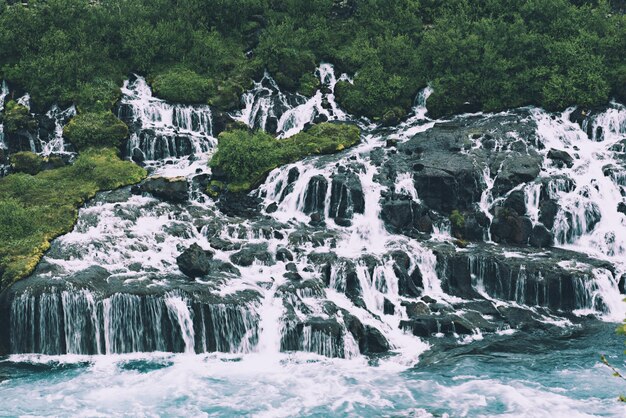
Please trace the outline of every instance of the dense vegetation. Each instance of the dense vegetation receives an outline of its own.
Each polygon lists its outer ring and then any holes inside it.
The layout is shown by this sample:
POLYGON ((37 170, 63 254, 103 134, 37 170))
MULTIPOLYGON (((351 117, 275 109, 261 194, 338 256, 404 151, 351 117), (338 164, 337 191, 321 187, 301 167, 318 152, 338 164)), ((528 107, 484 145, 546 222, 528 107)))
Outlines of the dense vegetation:
POLYGON ((226 183, 229 191, 247 191, 261 183, 269 172, 278 166, 290 163, 311 155, 328 154, 343 150, 358 143, 360 139, 360 130, 355 125, 322 123, 286 139, 279 140, 262 131, 256 132, 251 132, 247 130, 236 130, 220 134, 218 139, 219 143, 218 150, 211 161, 214 177, 220 180, 212 182, 209 190, 211 194, 219 193, 223 185, 222 180, 226 183))
MULTIPOLYGON (((131 163, 120 160, 115 151, 109 149, 85 150, 73 165, 41 172, 36 175, 17 173, 0 179, 0 258, 0 289, 30 273, 49 246, 50 241, 57 236, 70 231, 76 219, 78 207, 87 199, 94 196, 97 191, 111 189, 138 182, 146 176, 145 170, 131 163)), ((18 157, 21 164, 25 165, 26 159, 38 165, 32 154, 25 153, 18 157)), ((41 167, 37 167, 31 172, 35 172, 41 167)))
POLYGON ((553 110, 574 104, 593 106, 615 97, 626 100, 626 18, 605 0, 278 0, 31 0, 27 6, 12 1, 0 0, 0 75, 32 95, 35 107, 44 108, 54 102, 77 102, 82 109, 108 110, 117 85, 132 71, 147 75, 159 95, 175 101, 208 102, 223 108, 236 107, 238 94, 266 68, 284 88, 311 92, 311 75, 319 61, 334 62, 339 70, 354 75, 354 84, 343 83, 337 87, 338 100, 348 111, 368 117, 393 119, 409 109, 417 92, 430 82, 435 90, 429 101, 429 108, 434 115, 477 109, 495 110, 534 103, 553 110))

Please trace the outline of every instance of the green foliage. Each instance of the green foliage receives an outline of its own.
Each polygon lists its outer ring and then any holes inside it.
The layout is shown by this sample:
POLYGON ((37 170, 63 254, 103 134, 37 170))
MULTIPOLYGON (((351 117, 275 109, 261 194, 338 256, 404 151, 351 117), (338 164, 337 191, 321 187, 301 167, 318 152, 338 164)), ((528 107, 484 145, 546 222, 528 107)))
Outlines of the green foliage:
POLYGON ((337 69, 354 75, 354 84, 343 83, 337 87, 338 102, 350 112, 375 119, 395 120, 409 110, 418 91, 429 83, 435 88, 427 106, 433 116, 476 110, 493 111, 530 104, 556 109, 575 104, 589 106, 606 102, 610 97, 626 100, 626 16, 613 10, 607 1, 559 0, 371 0, 340 2, 332 0, 112 0, 92 2, 83 0, 50 0, 27 3, 14 2, 0 7, 0 76, 31 93, 34 109, 75 101, 83 112, 107 111, 117 94, 115 89, 130 72, 139 72, 154 80, 156 94, 181 102, 209 103, 227 110, 237 106, 240 92, 267 69, 282 87, 310 95, 317 87, 310 74, 321 61, 336 63, 337 69))
POLYGON ((35 129, 37 125, 31 114, 27 107, 23 106, 12 100, 6 103, 4 113, 2 120, 4 124, 5 131, 8 133, 13 133, 23 129, 28 130, 35 129))
POLYGON ((139 182, 146 176, 146 171, 130 162, 119 160, 114 149, 102 149, 100 150, 85 150, 79 157, 74 165, 41 172, 35 176, 21 173, 9 175, 0 180, 0 289, 30 274, 43 254, 49 247, 49 242, 54 238, 71 230, 76 219, 78 207, 100 190, 111 189, 139 182))
POLYGON ((19 172, 34 175, 41 171, 44 162, 42 157, 32 152, 25 151, 12 154, 10 157, 10 164, 12 168, 15 172, 19 172))
MULTIPOLYGON (((234 192, 247 191, 259 184, 271 170, 281 165, 290 163, 311 155, 328 154, 341 151, 360 142, 360 131, 355 125, 322 123, 313 127, 309 130, 295 135, 286 139, 277 139, 264 132, 252 132, 245 130, 239 130, 224 132, 219 136, 218 150, 211 160, 210 164, 215 174, 222 176, 228 185, 228 190, 234 192)), ((223 188, 222 184, 213 183, 210 187, 210 194, 217 194, 223 188)))
POLYGON ((155 77, 152 82, 152 87, 155 94, 156 95, 170 101, 188 103, 206 103, 211 92, 215 88, 212 81, 200 75, 193 71, 185 69, 172 69, 155 77))
POLYGON ((457 210, 453 210, 449 217, 449 219, 451 222, 453 227, 457 229, 461 229, 464 228, 465 224, 465 219, 463 215, 457 210))
POLYGON ((110 111, 100 111, 98 112, 91 112, 81 113, 74 117, 64 128, 64 135, 80 150, 92 147, 113 147, 117 148, 121 145, 121 141, 128 136, 128 127, 110 111))

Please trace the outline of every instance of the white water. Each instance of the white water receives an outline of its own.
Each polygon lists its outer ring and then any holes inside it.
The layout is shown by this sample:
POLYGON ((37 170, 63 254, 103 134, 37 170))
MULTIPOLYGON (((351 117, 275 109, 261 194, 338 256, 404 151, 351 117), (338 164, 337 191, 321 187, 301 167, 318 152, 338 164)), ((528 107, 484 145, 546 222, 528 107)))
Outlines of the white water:
MULTIPOLYGON (((20 403, 10 414, 37 414, 46 408, 59 416, 82 408, 89 415, 121 415, 131 410, 144 415, 248 414, 258 416, 333 415, 361 416, 385 413, 415 416, 488 416, 495 414, 513 416, 618 416, 620 408, 590 394, 567 394, 595 378, 594 387, 601 387, 597 370, 581 372, 579 365, 545 372, 553 381, 540 383, 543 374, 513 377, 485 368, 464 375, 452 370, 453 380, 441 381, 437 373, 420 376, 407 371, 430 346, 399 325, 409 317, 402 303, 420 301, 399 293, 399 281, 388 252, 403 249, 410 258, 409 274, 419 267, 423 280, 423 294, 446 306, 463 300, 443 291, 434 252, 424 242, 387 232, 380 217, 380 199, 387 188, 376 181, 379 168, 372 163, 368 153, 384 145, 385 136, 366 133, 361 145, 336 156, 313 158, 274 170, 260 190, 265 206, 275 202, 279 208, 269 217, 280 226, 260 226, 251 220, 222 215, 211 201, 196 201, 183 208, 140 195, 115 201, 97 201, 82 209, 75 229, 55 242, 62 251, 51 250, 44 260, 61 269, 49 275, 52 284, 59 284, 91 265, 104 266, 111 274, 106 283, 129 292, 103 296, 97 291, 52 292, 39 299, 25 292, 17 299, 13 319, 33 343, 31 351, 81 353, 90 350, 107 356, 83 357, 42 357, 40 361, 89 362, 87 369, 39 384, 29 404, 20 403), (181 279, 175 258, 193 242, 215 252, 214 258, 226 262, 236 251, 213 248, 210 222, 223 219, 216 236, 236 244, 267 244, 270 254, 282 246, 294 251, 296 268, 303 280, 294 282, 283 277, 287 262, 270 265, 258 260, 248 267, 238 267, 242 275, 221 281, 181 279), (349 225, 339 226, 331 216, 332 179, 347 168, 358 177, 364 199, 363 213, 353 213, 349 225), (290 243, 290 234, 305 228, 311 217, 304 210, 310 181, 315 175, 326 178, 321 211, 331 237, 323 237, 321 245, 290 243), (389 343, 392 355, 376 360, 376 368, 368 364, 352 334, 346 330, 347 314, 326 311, 328 302, 357 318, 364 325, 378 329, 389 343), (308 256, 330 252, 339 257, 331 263, 330 286, 324 287, 308 256), (238 297, 245 290, 257 295, 245 303, 202 302, 199 310, 192 296, 238 297), (353 262, 363 304, 359 307, 346 293, 348 262, 353 262), (282 348, 291 325, 302 325, 297 344, 297 353, 282 348), (316 321, 337 321, 342 328, 338 336, 315 328, 316 321), (181 355, 159 354, 117 355, 129 351, 180 351, 181 355), (299 178, 289 186, 287 179, 292 168, 299 169, 299 178), (137 288, 154 291, 155 296, 130 294, 137 288), (385 313, 385 299, 395 306, 393 314, 385 313), (35 333, 45 336, 43 346, 35 345, 35 333), (371 273, 364 255, 376 260, 371 273), (179 286, 190 291, 184 294, 168 291, 179 286), (36 316, 43 305, 51 314, 36 316), (229 354, 191 354, 219 351, 229 354)), ((616 162, 616 153, 607 149, 623 139, 622 111, 610 112, 597 123, 605 127, 605 141, 589 140, 581 130, 563 118, 555 121, 539 110, 535 114, 546 150, 558 146, 585 156, 586 162, 576 162, 572 169, 556 169, 546 162, 541 175, 562 174, 575 178, 576 188, 569 193, 556 186, 552 192, 568 211, 582 213, 572 202, 581 199, 581 186, 588 193, 595 175, 603 178, 586 199, 611 203, 612 209, 601 208, 602 219, 594 231, 584 229, 573 241, 561 244, 580 251, 612 257, 617 264, 623 252, 611 254, 590 240, 604 224, 624 217, 616 211, 619 187, 613 176, 607 180, 598 166, 616 162)), ((123 103, 131 105, 139 127, 169 138, 182 132, 194 138, 194 153, 206 153, 213 146, 208 107, 185 107, 181 114, 201 116, 199 129, 189 117, 175 119, 177 107, 153 98, 145 82, 140 79, 125 86, 123 103)), ((594 281, 579 282, 580 315, 600 314, 608 307, 607 320, 622 319, 623 310, 613 274, 597 268, 594 281)), ((285 101, 284 137, 311 121, 320 99, 316 96, 295 107, 285 101)), ((274 105, 259 93, 267 88, 260 84, 245 97, 247 106, 240 116, 251 124, 260 119, 265 125, 274 105)), ((426 90, 417 104, 414 117, 392 134, 402 141, 435 125, 425 117, 426 90)), ((524 268, 517 281, 512 301, 496 299, 483 292, 497 306, 521 307, 536 312, 539 302, 527 300, 524 291, 529 279, 524 268)), ((190 175, 206 163, 179 159, 172 165, 163 165, 160 173, 190 175)), ((410 173, 399 173, 393 191, 420 201, 410 173)), ((486 190, 479 204, 488 217, 494 204, 492 173, 485 169, 486 190)), ((0 398, 23 400, 26 388, 12 381, 0 387, 0 398)), ((538 222, 538 185, 524 186, 532 221, 538 222)), ((323 81, 334 84, 331 68, 322 65, 318 71, 323 81)), ((574 325, 560 317, 545 316, 543 321, 565 327, 574 325)), ((458 339, 467 344, 494 336, 477 334, 458 339)), ((577 270, 583 266, 566 264, 562 267, 577 270)), ((334 109, 336 119, 348 116, 334 109)), ((475 290, 484 290, 484 284, 475 282, 475 290)), ((38 357, 28 356, 25 361, 38 362, 38 357)), ((495 335, 507 335, 510 330, 499 330, 495 335)), ((160 158, 181 157, 170 153, 160 158)))
POLYGON ((194 106, 168 103, 153 96, 149 86, 143 77, 136 76, 135 80, 125 82, 122 90, 121 111, 130 111, 131 115, 123 114, 119 115, 121 119, 130 118, 131 125, 138 125, 138 131, 131 129, 131 134, 127 149, 127 154, 132 156, 135 150, 140 151, 147 161, 159 159, 178 158, 192 154, 199 155, 207 152, 216 146, 217 142, 213 135, 212 118, 211 108, 207 105, 200 105, 194 106))

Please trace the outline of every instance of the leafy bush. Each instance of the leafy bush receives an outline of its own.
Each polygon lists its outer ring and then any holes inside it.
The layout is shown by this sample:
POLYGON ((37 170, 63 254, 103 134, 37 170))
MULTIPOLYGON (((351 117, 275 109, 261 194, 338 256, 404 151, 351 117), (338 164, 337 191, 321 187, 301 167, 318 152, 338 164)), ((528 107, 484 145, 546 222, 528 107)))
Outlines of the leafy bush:
POLYGON ((341 151, 360 142, 360 132, 355 125, 323 123, 313 127, 290 138, 279 140, 264 132, 252 132, 245 130, 239 130, 224 132, 219 135, 218 151, 213 157, 210 163, 214 173, 214 179, 223 180, 228 184, 228 189, 232 191, 247 191, 259 184, 271 170, 281 165, 290 163, 311 155, 328 154, 341 151))
POLYGON ((10 157, 10 165, 14 171, 34 175, 41 171, 44 162, 42 157, 32 152, 25 151, 12 154, 10 157))
POLYGON ((408 111, 419 89, 431 83, 435 90, 427 105, 433 117, 474 110, 492 111, 532 104, 554 109, 576 104, 602 104, 612 97, 625 100, 626 18, 620 11, 623 1, 543 0, 508 1, 436 0, 374 0, 341 2, 330 0, 212 0, 209 6, 201 0, 113 0, 94 2, 79 0, 47 0, 24 6, 19 2, 0 2, 0 75, 31 94, 33 109, 44 109, 53 103, 78 102, 83 112, 105 111, 110 102, 106 82, 118 85, 130 72, 138 72, 156 80, 155 89, 160 96, 183 102, 209 103, 227 109, 237 105, 237 95, 252 78, 259 79, 266 68, 281 86, 294 91, 313 92, 310 75, 319 62, 333 62, 338 70, 354 74, 354 84, 338 86, 338 102, 351 112, 372 118, 398 117, 397 109, 408 111))
POLYGON ((82 150, 91 147, 101 147, 99 148, 111 147, 120 148, 121 141, 128 136, 128 127, 110 111, 102 111, 98 112, 89 112, 81 113, 74 117, 70 121, 64 128, 63 132, 65 137, 72 142, 77 149, 82 150))
POLYGON ((35 176, 19 173, 10 175, 0 179, 0 235, 0 289, 30 274, 43 254, 47 250, 52 239, 71 230, 76 219, 78 207, 100 190, 110 189, 139 182, 146 176, 145 170, 130 162, 120 160, 113 149, 88 149, 81 154, 74 165, 41 172, 35 176))
POLYGON ((207 103, 209 97, 211 93, 215 88, 213 81, 201 76, 193 71, 185 69, 174 69, 156 76, 152 82, 152 86, 154 94, 169 101, 184 103, 207 103))
POLYGON ((37 125, 28 108, 11 100, 6 103, 4 113, 2 120, 4 124, 5 131, 8 133, 13 133, 23 129, 28 130, 36 129, 37 125))

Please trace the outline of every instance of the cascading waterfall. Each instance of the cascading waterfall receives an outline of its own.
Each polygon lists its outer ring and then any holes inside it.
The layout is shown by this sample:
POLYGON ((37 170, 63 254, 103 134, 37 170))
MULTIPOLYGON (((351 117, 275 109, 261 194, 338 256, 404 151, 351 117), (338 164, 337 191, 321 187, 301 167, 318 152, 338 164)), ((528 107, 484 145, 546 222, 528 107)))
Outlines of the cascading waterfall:
MULTIPOLYGON (((323 88, 316 91, 312 97, 308 98, 301 95, 295 95, 283 92, 267 71, 261 81, 255 83, 254 87, 250 92, 245 93, 242 100, 246 107, 235 117, 253 128, 277 133, 282 139, 291 136, 299 132, 308 124, 321 121, 344 120, 348 117, 337 105, 334 98, 334 90, 337 79, 332 65, 323 63, 315 72, 323 88)), ((344 74, 338 80, 348 80, 348 76, 344 74)))
POLYGON ((620 179, 621 168, 617 158, 621 144, 626 138, 626 109, 619 105, 615 106, 587 122, 582 128, 569 120, 572 110, 567 111, 559 118, 554 119, 548 114, 538 110, 534 112, 538 123, 538 133, 545 147, 545 153, 553 149, 565 152, 574 157, 571 168, 566 165, 559 167, 546 160, 541 176, 550 179, 548 194, 558 202, 559 208, 554 227, 555 238, 559 245, 575 248, 584 252, 606 256, 617 259, 624 255, 626 250, 626 216, 617 209, 624 201, 622 193, 626 190, 620 179), (588 137, 587 130, 593 133, 592 137, 588 137))
POLYGON ((220 304, 212 305, 193 303, 187 297, 173 293, 160 296, 143 296, 118 293, 101 300, 90 290, 52 290, 37 295, 26 292, 13 300, 11 307, 11 351, 17 353, 70 354, 111 354, 160 351, 198 353, 216 351, 238 353, 246 353, 255 350, 257 339, 258 318, 254 306, 244 307, 220 304))
MULTIPOLYGON (((1 113, 4 109, 5 100, 9 93, 9 90, 7 85, 5 81, 3 80, 1 85, 0 88, 0 111, 1 113)), ((0 149, 6 149, 7 147, 4 141, 4 127, 2 123, 0 123, 0 149)))
MULTIPOLYGON (((615 273, 590 263, 579 275, 580 266, 563 266, 552 276, 523 263, 508 267, 495 261, 501 254, 487 257, 471 246, 450 255, 437 246, 450 240, 451 236, 403 235, 389 230, 381 206, 384 199, 396 199, 409 207, 410 217, 428 202, 419 189, 411 166, 400 166, 389 185, 380 181, 391 153, 376 158, 389 137, 401 143, 436 126, 426 115, 425 102, 432 90, 427 88, 417 97, 413 116, 395 129, 376 131, 360 123, 365 132, 359 146, 337 155, 310 158, 274 170, 253 197, 260 197, 267 210, 260 219, 221 214, 214 202, 201 199, 179 207, 144 196, 105 197, 82 209, 75 230, 55 241, 44 262, 55 267, 50 280, 73 285, 25 291, 11 299, 10 345, 13 353, 34 352, 50 354, 111 354, 158 351, 188 353, 217 352, 275 357, 282 351, 304 351, 332 358, 351 358, 390 351, 400 354, 393 361, 410 366, 427 347, 418 336, 481 335, 464 306, 480 296, 498 306, 524 307, 535 314, 538 308, 558 312, 601 315, 612 320, 620 313, 615 273), (191 280, 181 275, 175 258, 193 243, 212 251, 211 275, 191 280), (106 279, 89 279, 95 288, 85 289, 82 275, 92 266, 106 267, 106 279)), ((556 167, 546 159, 540 178, 512 189, 522 192, 532 226, 541 223, 541 201, 547 195, 561 206, 553 229, 559 245, 584 245, 610 218, 602 205, 595 213, 589 206, 576 207, 574 201, 610 201, 617 221, 621 173, 614 169, 605 177, 606 165, 614 162, 624 135, 624 110, 618 106, 591 121, 592 139, 564 116, 555 120, 539 110, 533 112, 545 156, 552 147, 586 156, 571 167, 556 167)), ((118 115, 132 126, 126 156, 161 164, 167 159, 205 153, 216 145, 210 107, 175 105, 153 97, 145 80, 139 76, 125 84, 118 115)), ((243 99, 246 108, 236 117, 253 127, 273 130, 285 138, 320 120, 345 120, 349 118, 334 102, 333 90, 337 81, 332 66, 323 63, 316 72, 323 87, 311 98, 283 93, 268 74, 243 99)), ((474 203, 491 223, 493 209, 506 198, 495 194, 502 165, 481 167, 484 183, 474 203)), ((60 121, 72 114, 58 111, 48 116, 60 121)), ((471 138, 473 149, 479 149, 484 138, 471 138)), ((606 255, 624 254, 619 245, 606 255)), ((506 330, 509 324, 497 323, 494 329, 506 330)), ((56 144, 49 148, 62 150, 62 137, 56 144)), ((505 144, 495 143, 495 150, 502 151, 505 144)))
POLYGON ((146 160, 151 161, 203 154, 216 146, 217 142, 213 135, 212 111, 208 105, 190 105, 172 104, 153 96, 149 86, 143 77, 135 76, 135 80, 127 80, 122 88, 122 97, 117 116, 131 126, 131 134, 126 148, 127 156, 142 161, 146 160))
POLYGON ((75 106, 71 106, 64 110, 61 110, 58 106, 55 105, 46 113, 46 117, 54 122, 54 130, 50 132, 47 138, 42 137, 40 132, 38 139, 37 151, 42 155, 47 156, 54 154, 68 154, 69 152, 66 148, 66 144, 63 137, 63 129, 69 120, 76 115, 76 110, 75 106))

